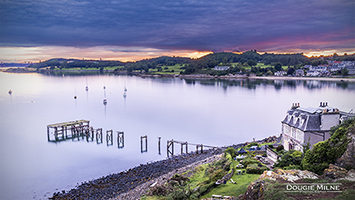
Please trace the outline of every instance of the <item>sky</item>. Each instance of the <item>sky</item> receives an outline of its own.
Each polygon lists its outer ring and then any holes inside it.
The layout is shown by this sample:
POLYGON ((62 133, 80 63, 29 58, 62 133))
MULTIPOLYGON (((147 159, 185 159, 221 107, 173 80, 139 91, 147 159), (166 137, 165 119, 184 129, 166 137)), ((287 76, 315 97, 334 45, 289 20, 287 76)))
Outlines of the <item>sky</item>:
POLYGON ((350 54, 355 53, 355 0, 218 0, 104 0, 0 0, 0 62, 36 62, 53 58, 70 58, 132 61, 161 56, 185 56, 195 58, 214 52, 242 52, 254 49, 261 53, 303 53, 309 56, 313 55, 350 54))

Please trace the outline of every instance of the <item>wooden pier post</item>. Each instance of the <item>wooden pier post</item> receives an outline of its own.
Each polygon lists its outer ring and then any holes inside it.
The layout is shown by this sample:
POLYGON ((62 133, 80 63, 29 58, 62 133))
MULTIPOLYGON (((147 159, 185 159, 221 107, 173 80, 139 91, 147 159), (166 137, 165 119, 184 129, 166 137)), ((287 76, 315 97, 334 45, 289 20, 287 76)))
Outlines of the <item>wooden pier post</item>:
POLYGON ((174 140, 173 139, 169 141, 168 139, 167 144, 167 157, 169 157, 169 155, 172 155, 173 157, 174 153, 174 140), (171 152, 170 150, 171 147, 171 152))
POLYGON ((196 152, 197 154, 200 147, 201 149, 201 153, 203 153, 203 144, 199 144, 197 145, 196 146, 196 152))
POLYGON ((96 131, 96 138, 97 144, 103 143, 102 142, 102 128, 98 128, 96 131))
POLYGON ((141 138, 141 153, 146 152, 147 152, 147 135, 139 137, 141 138), (145 148, 143 148, 143 139, 145 139, 145 148))
POLYGON ((160 156, 161 154, 161 137, 158 137, 158 152, 160 156))
POLYGON ((106 132, 106 136, 107 146, 109 146, 113 145, 113 130, 111 129, 112 130, 107 130, 106 132))
POLYGON ((49 142, 50 140, 50 135, 49 132, 50 134, 49 128, 47 125, 47 138, 49 142))
POLYGON ((123 132, 117 131, 117 138, 118 148, 123 148, 124 146, 124 132, 122 131, 123 132))
POLYGON ((91 139, 93 142, 94 138, 94 132, 95 132, 93 127, 92 126, 90 130, 91 132, 91 139))
POLYGON ((186 152, 187 155, 188 151, 188 143, 186 142, 182 143, 180 143, 181 145, 181 154, 183 154, 183 147, 185 144, 186 152))

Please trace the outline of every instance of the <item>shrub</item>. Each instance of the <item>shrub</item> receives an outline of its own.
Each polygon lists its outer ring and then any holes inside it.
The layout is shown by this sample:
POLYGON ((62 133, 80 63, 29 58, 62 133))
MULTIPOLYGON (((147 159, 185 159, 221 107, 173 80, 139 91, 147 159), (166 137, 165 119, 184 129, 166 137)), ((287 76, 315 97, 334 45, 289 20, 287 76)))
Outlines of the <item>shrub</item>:
POLYGON ((247 166, 251 164, 257 164, 261 162, 256 159, 252 157, 248 157, 244 159, 242 163, 244 166, 247 166))
POLYGON ((285 170, 298 169, 299 169, 300 171, 301 167, 300 165, 290 165, 282 168, 285 170))
POLYGON ((324 169, 328 168, 330 164, 334 164, 338 158, 342 156, 342 155, 346 150, 349 140, 347 137, 349 131, 350 133, 354 127, 355 123, 355 119, 353 117, 352 119, 343 124, 336 129, 332 135, 328 140, 320 142, 314 145, 312 150, 307 150, 305 154, 304 158, 301 163, 301 165, 304 170, 308 170, 316 173, 320 175, 323 173, 324 169))
POLYGON ((230 161, 228 161, 224 164, 223 169, 223 170, 228 172, 230 169, 230 165, 233 163, 230 161))
POLYGON ((281 160, 278 160, 274 165, 274 167, 281 167, 279 168, 287 167, 291 165, 300 165, 302 161, 303 155, 302 157, 302 152, 292 149, 291 150, 285 153, 281 158, 281 160))
POLYGON ((224 177, 223 176, 227 173, 222 169, 218 169, 220 170, 216 170, 211 176, 211 181, 214 182, 215 182, 220 179, 224 177))
POLYGON ((276 150, 278 152, 282 150, 284 150, 284 146, 282 145, 281 145, 277 147, 276 150))
POLYGON ((258 146, 260 145, 256 142, 253 142, 249 144, 245 147, 248 149, 253 146, 258 146))
POLYGON ((167 193, 167 188, 164 186, 156 185, 158 186, 153 187, 149 190, 148 195, 153 196, 153 195, 160 196, 165 196, 167 193))
POLYGON ((258 164, 251 164, 246 168, 246 172, 250 174, 261 174, 265 171, 270 169, 265 166, 263 166, 259 167, 258 164))
POLYGON ((225 153, 229 153, 233 159, 236 155, 236 150, 232 147, 228 147, 225 151, 225 153))
POLYGON ((201 186, 201 189, 200 187, 199 192, 201 196, 207 192, 208 192, 208 190, 212 188, 215 184, 215 182, 211 182, 211 183, 201 186))

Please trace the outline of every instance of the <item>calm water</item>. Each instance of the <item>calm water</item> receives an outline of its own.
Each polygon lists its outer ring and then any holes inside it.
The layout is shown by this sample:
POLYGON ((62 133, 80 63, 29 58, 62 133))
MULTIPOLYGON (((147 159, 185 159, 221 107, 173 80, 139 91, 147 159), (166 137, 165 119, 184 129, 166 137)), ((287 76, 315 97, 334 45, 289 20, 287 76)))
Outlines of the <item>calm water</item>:
MULTIPOLYGON (((281 121, 293 102, 298 102, 305 107, 317 107, 320 101, 326 101, 330 105, 345 111, 355 108, 355 83, 307 81, 247 81, 183 80, 176 78, 142 78, 130 76, 97 75, 85 76, 53 76, 37 74, 12 74, 0 73, 0 124, 1 147, 0 180, 0 199, 45 199, 59 190, 72 188, 78 183, 125 170, 143 163, 166 158, 166 141, 171 139, 219 146, 229 145, 280 134, 281 121), (57 143, 48 142, 46 125, 70 120, 87 119, 94 128, 114 129, 116 138, 116 131, 125 131, 124 148, 118 149, 116 139, 113 146, 107 146, 105 138, 102 144, 84 140, 76 141, 69 140, 57 143), (141 154, 140 139, 144 135, 148 135, 148 151, 141 154), (160 156, 157 145, 158 137, 161 137, 162 144, 160 156), (103 106, 104 92, 104 85, 108 105, 103 106), (127 98, 123 98, 124 87, 128 87, 127 98), (9 88, 13 91, 13 95, 8 94, 9 88), (90 90, 85 91, 86 84, 90 90), (76 95, 77 99, 72 98, 76 95)), ((175 152, 180 152, 180 146, 176 145, 175 152)), ((189 146, 189 150, 194 150, 195 146, 189 146)))

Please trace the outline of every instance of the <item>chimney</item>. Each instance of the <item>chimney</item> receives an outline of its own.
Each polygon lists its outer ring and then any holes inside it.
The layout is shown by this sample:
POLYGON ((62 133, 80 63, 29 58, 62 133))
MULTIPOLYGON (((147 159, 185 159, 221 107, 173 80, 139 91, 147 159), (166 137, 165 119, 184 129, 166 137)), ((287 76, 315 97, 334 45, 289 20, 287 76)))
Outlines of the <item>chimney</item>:
POLYGON ((300 107, 300 103, 292 103, 292 109, 296 109, 296 108, 300 107))

